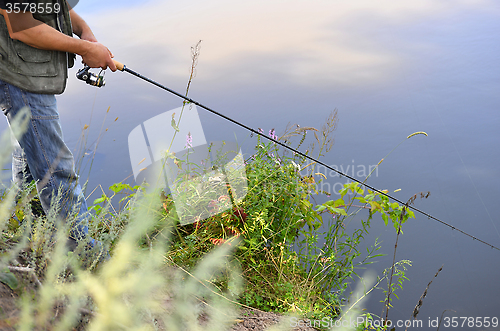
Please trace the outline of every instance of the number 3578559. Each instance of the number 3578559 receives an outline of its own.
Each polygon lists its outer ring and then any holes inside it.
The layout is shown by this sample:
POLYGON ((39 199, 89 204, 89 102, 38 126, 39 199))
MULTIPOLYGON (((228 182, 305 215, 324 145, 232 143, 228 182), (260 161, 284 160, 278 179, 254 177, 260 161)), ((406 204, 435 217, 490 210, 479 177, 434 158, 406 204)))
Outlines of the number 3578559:
POLYGON ((18 13, 26 13, 28 12, 34 14, 50 14, 54 13, 56 14, 60 12, 61 8, 60 4, 56 3, 7 3, 6 6, 7 7, 6 11, 8 14, 13 13, 17 14, 18 13))

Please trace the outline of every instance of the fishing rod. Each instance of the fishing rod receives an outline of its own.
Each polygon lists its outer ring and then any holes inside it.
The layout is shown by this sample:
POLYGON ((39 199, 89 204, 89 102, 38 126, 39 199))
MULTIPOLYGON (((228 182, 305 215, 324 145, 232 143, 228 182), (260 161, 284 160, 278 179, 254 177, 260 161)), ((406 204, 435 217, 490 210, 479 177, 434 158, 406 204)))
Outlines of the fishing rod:
MULTIPOLYGON (((394 197, 389 194, 344 173, 330 166, 325 163, 307 155, 295 149, 252 128, 212 109, 159 83, 140 74, 130 69, 125 65, 115 60, 113 60, 117 70, 129 73, 173 94, 188 102, 196 105, 228 121, 249 131, 275 143, 311 161, 323 166, 328 169, 333 171, 340 175, 360 184, 373 191, 385 196, 394 201, 412 210, 438 222, 471 238, 483 244, 500 251, 500 248, 495 246, 472 235, 421 210, 413 206, 406 203, 399 199, 394 197)), ((83 79, 83 77, 76 77, 87 82, 87 84, 99 87, 104 86, 105 82, 102 76, 98 76, 88 71, 89 70, 85 66, 86 72, 93 79, 83 79), (98 81, 100 83, 94 83, 98 81)))

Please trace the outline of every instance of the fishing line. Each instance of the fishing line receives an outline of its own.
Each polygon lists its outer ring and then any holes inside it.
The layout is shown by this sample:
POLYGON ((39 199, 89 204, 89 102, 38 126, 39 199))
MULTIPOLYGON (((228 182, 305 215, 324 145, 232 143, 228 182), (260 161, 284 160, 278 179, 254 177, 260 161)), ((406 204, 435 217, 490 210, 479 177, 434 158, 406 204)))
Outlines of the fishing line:
MULTIPOLYGON (((438 115, 439 119, 442 124, 450 142, 451 142, 456 153, 459 158, 461 163, 464 168, 471 183, 477 196, 481 202, 482 205, 489 219, 499 238, 500 238, 500 233, 480 193, 472 177, 470 172, 465 163, 456 145, 455 141, 452 137, 438 109, 439 109, 435 104, 433 99, 430 97, 428 98, 431 102, 434 110, 437 115, 438 115)), ((424 86, 427 90, 427 87, 424 82, 424 86)))
MULTIPOLYGON (((473 292, 474 290, 469 273, 469 268, 466 267, 463 257, 462 249, 460 243, 459 238, 453 235, 453 242, 455 246, 455 250, 459 252, 458 259, 462 265, 462 270, 465 280, 469 287, 469 291, 473 292)), ((402 72, 403 78, 413 111, 414 115, 417 119, 418 123, 421 120, 416 109, 411 90, 404 70, 402 72)), ((434 178, 439 190, 442 192, 442 186, 439 180, 439 176, 437 176, 435 168, 431 167, 434 178)), ((473 299, 472 303, 475 307, 477 311, 478 309, 477 302, 473 299)), ((428 147, 426 148, 427 155, 431 159, 428 147)), ((446 203, 444 208, 449 209, 449 207, 446 203)), ((421 78, 422 83, 425 84, 421 78)), ((434 108, 435 108, 434 102, 433 104, 434 108)))
MULTIPOLYGON (((285 144, 249 127, 244 124, 239 122, 204 105, 167 87, 132 70, 126 67, 126 65, 114 60, 116 66, 118 70, 127 72, 173 94, 214 114, 230 122, 279 145, 284 148, 289 150, 303 157, 339 174, 340 175, 360 184, 373 191, 385 196, 402 205, 408 204, 368 184, 362 182, 330 166, 325 163, 307 155, 285 144)), ((463 234, 483 244, 500 251, 500 248, 497 247, 470 234, 427 213, 413 206, 409 205, 406 207, 427 217, 463 234)))

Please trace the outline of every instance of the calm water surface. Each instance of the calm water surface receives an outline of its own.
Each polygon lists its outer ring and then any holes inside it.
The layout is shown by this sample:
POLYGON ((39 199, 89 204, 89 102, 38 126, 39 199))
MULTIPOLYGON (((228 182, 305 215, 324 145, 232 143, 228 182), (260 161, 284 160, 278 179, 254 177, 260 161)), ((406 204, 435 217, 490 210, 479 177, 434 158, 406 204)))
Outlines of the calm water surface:
MULTIPOLYGON (((426 131, 429 136, 416 136, 406 141, 383 162, 376 177, 369 182, 380 189, 402 190, 394 195, 403 200, 420 191, 431 191, 430 199, 416 201, 417 207, 500 248, 500 222, 497 209, 499 192, 500 95, 500 4, 495 1, 348 1, 254 1, 250 2, 212 1, 152 1, 139 4, 114 0, 104 3, 93 1, 81 2, 76 8, 94 29, 96 37, 111 49, 118 61, 180 92, 185 89, 190 67, 190 47, 202 38, 201 55, 190 96, 254 128, 283 130, 288 122, 319 127, 332 109, 338 108, 339 121, 334 148, 323 161, 331 165, 365 167, 375 164, 408 135, 416 131, 426 131)), ((390 320, 408 319, 426 286, 441 265, 444 269, 431 286, 419 315, 426 330, 428 319, 434 319, 447 309, 446 316, 500 317, 500 253, 418 214, 416 219, 406 224, 398 245, 397 259, 410 259, 414 264, 407 273, 409 279, 390 313, 390 320)), ((126 73, 106 73, 107 86, 99 90, 76 80, 71 69, 67 92, 58 99, 66 140, 76 150, 83 125, 89 124, 87 144, 91 148, 98 138, 103 121, 108 131, 102 136, 90 175, 88 193, 100 184, 105 187, 129 177, 132 172, 128 154, 127 138, 130 131, 145 120, 181 105, 180 100, 126 73)), ((233 140, 235 133, 239 141, 250 146, 252 142, 247 133, 220 119, 199 111, 207 140, 233 140)), ((369 242, 379 238, 387 255, 372 267, 378 273, 391 264, 395 232, 380 221, 373 224, 369 242)), ((381 293, 369 297, 368 309, 378 314, 382 313, 381 293)), ((88 169, 81 173, 86 179, 88 169)))

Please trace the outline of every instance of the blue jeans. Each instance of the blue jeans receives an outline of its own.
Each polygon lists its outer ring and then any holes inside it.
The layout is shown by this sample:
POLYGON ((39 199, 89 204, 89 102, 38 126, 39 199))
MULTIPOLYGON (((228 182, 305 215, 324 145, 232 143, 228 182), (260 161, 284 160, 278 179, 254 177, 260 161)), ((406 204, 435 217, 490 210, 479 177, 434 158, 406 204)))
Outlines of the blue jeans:
POLYGON ((62 220, 67 220, 71 214, 79 214, 71 224, 70 237, 76 240, 84 239, 88 235, 87 205, 78 181, 78 176, 75 172, 74 159, 71 152, 64 142, 55 95, 31 93, 0 80, 0 107, 10 123, 23 107, 30 107, 30 117, 26 133, 21 137, 15 137, 12 164, 12 174, 14 183, 20 188, 34 180, 36 184, 37 190, 43 208, 47 216, 53 203, 59 203, 58 214, 62 220))

